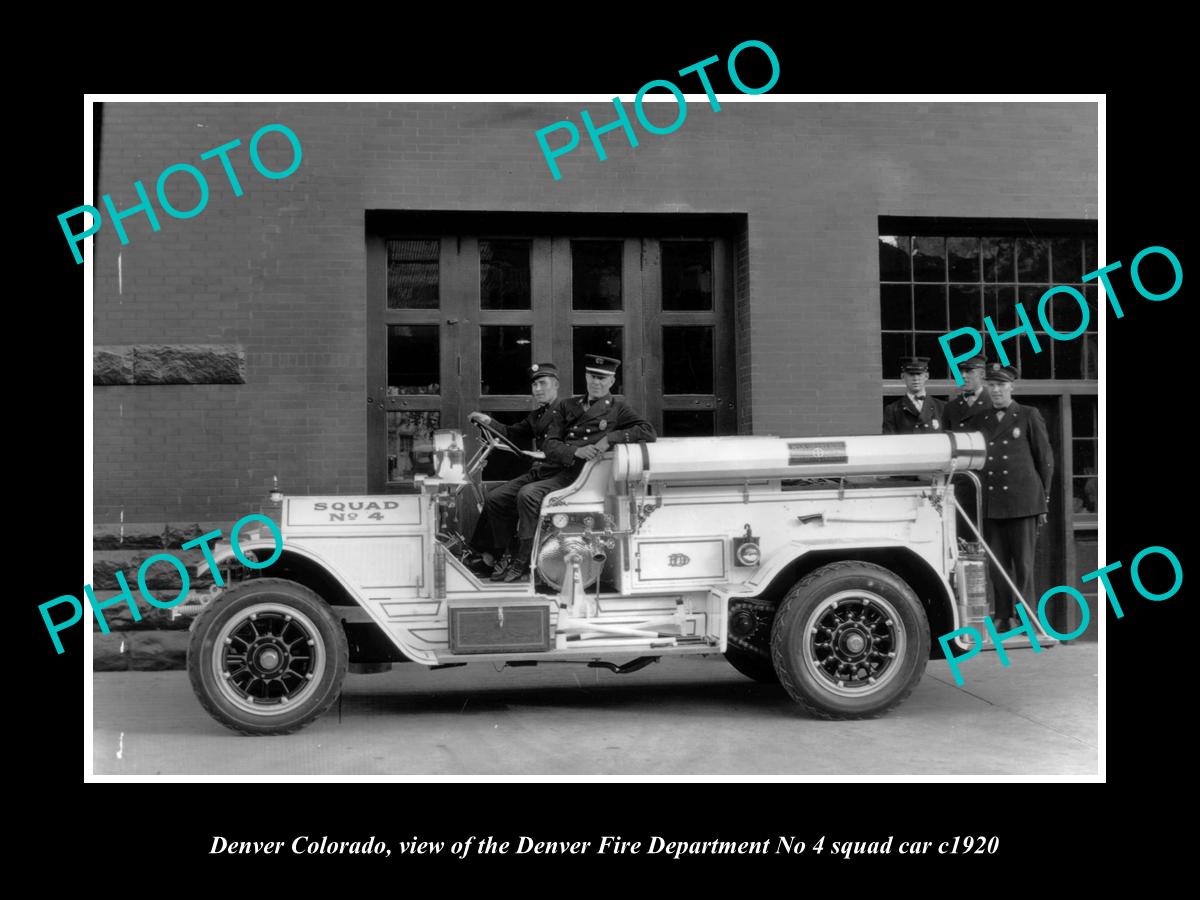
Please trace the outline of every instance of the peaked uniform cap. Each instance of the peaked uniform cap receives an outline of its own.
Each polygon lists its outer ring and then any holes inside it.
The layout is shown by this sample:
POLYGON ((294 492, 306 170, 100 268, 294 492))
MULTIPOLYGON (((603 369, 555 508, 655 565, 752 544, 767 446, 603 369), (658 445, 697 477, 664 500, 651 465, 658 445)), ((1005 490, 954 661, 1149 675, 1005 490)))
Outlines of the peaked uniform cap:
POLYGON ((546 376, 550 376, 559 379, 559 373, 557 367, 552 363, 534 363, 529 367, 528 371, 531 383, 540 377, 546 376))
POLYGON ((598 355, 588 354, 585 358, 585 371, 606 376, 615 376, 617 370, 622 361, 614 358, 598 355))
POLYGON ((988 366, 985 381, 1002 382, 1015 382, 1019 377, 1018 370, 1013 366, 1002 366, 997 362, 993 362, 988 366))

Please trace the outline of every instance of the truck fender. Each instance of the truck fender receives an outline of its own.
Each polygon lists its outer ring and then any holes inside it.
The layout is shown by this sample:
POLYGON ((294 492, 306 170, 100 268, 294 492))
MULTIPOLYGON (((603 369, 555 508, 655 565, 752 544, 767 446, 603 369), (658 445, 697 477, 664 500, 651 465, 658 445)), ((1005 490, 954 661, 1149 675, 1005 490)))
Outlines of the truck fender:
POLYGON ((814 554, 836 554, 836 558, 861 559, 887 566, 887 562, 878 557, 883 554, 903 554, 905 566, 914 570, 908 580, 918 595, 928 596, 931 602, 937 604, 937 616, 931 615, 930 626, 943 629, 938 634, 961 627, 959 609, 949 584, 930 563, 901 541, 875 540, 869 543, 822 546, 793 541, 775 551, 762 565, 752 578, 737 588, 721 592, 727 600, 739 597, 755 597, 768 590, 787 568, 802 557, 814 554))
MULTIPOLYGON (((282 547, 280 562, 290 556, 304 559, 321 568, 361 607, 365 608, 361 597, 350 581, 333 565, 317 554, 303 548, 292 545, 282 547)), ((277 545, 271 540, 254 540, 239 543, 244 556, 247 551, 259 551, 258 555, 264 559, 274 554, 277 545)), ((232 545, 218 544, 213 547, 213 559, 219 569, 226 562, 232 559, 236 560, 232 545)), ((196 566, 197 577, 210 571, 212 565, 206 560, 196 566)), ((256 571, 269 572, 270 566, 256 571)))
MULTIPOLYGON (((266 551, 262 558, 268 558, 275 553, 276 545, 273 540, 251 540, 238 543, 244 556, 247 551, 266 551)), ((213 562, 220 569, 222 564, 231 560, 237 561, 232 544, 218 543, 211 547, 213 562)), ((207 558, 197 564, 195 573, 198 578, 210 572, 212 567, 207 558)), ((288 549, 284 552, 293 552, 288 549)))

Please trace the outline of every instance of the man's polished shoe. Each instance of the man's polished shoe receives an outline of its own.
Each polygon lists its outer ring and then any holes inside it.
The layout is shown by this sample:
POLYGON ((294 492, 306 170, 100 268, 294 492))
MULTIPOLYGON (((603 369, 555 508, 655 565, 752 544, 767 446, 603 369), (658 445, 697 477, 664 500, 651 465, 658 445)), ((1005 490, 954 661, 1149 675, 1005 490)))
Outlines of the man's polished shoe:
POLYGON ((467 545, 459 558, 462 564, 474 575, 480 578, 486 578, 493 572, 493 563, 491 555, 479 552, 467 545))
POLYGON ((491 572, 490 580, 495 581, 503 581, 506 573, 511 564, 512 560, 511 556, 507 552, 498 559, 491 572))
POLYGON ((528 579, 530 560, 513 559, 499 580, 509 583, 528 579))

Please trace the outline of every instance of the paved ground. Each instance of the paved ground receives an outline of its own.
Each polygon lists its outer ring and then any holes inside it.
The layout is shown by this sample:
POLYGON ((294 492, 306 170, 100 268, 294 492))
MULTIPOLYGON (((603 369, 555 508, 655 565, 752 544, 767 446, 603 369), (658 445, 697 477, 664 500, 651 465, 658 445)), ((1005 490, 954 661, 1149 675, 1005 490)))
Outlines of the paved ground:
POLYGON ((1097 774, 1097 644, 1078 643, 1046 649, 1036 656, 1029 650, 1010 650, 1011 668, 1001 668, 993 652, 964 663, 965 686, 958 689, 944 661, 930 662, 923 680, 906 702, 878 721, 828 722, 806 718, 778 687, 757 684, 741 676, 719 657, 661 662, 629 676, 564 664, 496 671, 490 663, 432 672, 413 665, 398 666, 389 674, 347 677, 342 704, 299 733, 279 738, 247 738, 228 732, 201 709, 183 672, 98 673, 94 677, 94 773, 140 776, 164 775, 453 776, 656 775, 671 779, 719 775, 764 776, 942 775, 947 776, 1086 776, 1097 774))

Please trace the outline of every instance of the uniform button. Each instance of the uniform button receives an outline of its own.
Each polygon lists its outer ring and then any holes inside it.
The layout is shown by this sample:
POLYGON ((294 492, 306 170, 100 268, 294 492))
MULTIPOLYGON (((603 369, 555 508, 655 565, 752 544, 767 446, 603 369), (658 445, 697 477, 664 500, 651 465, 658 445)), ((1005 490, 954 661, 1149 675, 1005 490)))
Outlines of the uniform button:
POLYGON ((1008 471, 1007 470, 1003 470, 1003 474, 1007 475, 1008 473, 1008 471))
POLYGON ((1006 484, 1004 487, 1003 485, 1003 490, 1008 490, 1008 486, 1006 484))
POLYGON ((1006 440, 1005 439, 1002 443, 1005 445, 1007 445, 1008 441, 1006 440))
POLYGON ((992 490, 994 490, 994 486, 990 485, 988 487, 989 491, 992 490))
POLYGON ((1007 455, 1004 455, 1002 458, 1006 460, 1007 459, 1007 455))

